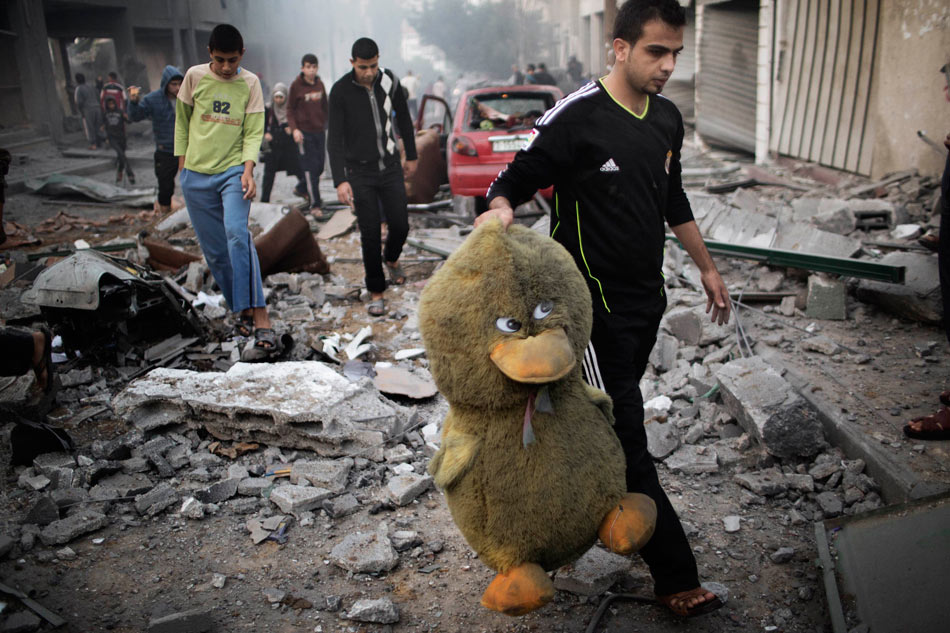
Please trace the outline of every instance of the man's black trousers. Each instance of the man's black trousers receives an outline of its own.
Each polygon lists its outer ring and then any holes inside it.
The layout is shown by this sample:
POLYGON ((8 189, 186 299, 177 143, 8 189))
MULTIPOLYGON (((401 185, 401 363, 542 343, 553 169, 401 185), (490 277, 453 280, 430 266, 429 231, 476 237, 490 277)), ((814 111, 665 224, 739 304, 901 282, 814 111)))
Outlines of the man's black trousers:
POLYGON ((159 150, 155 150, 154 157, 155 173, 158 184, 158 204, 164 206, 170 206, 175 186, 175 178, 178 171, 178 158, 171 153, 159 150))
POLYGON ((665 299, 659 298, 646 310, 623 313, 609 313, 595 301, 593 330, 590 344, 584 357, 584 375, 590 384, 606 391, 612 397, 615 422, 614 429, 622 445, 626 460, 627 491, 647 494, 657 505, 657 522, 653 537, 639 553, 649 567, 654 580, 654 590, 657 595, 667 595, 699 587, 696 562, 677 515, 660 484, 653 460, 648 451, 644 422, 643 398, 639 386, 655 341, 658 327, 665 305, 665 299))
POLYGON ((18 376, 27 373, 32 367, 34 351, 34 341, 32 333, 17 329, 4 327, 0 329, 0 376, 18 376))
POLYGON ((408 234, 408 222, 407 201, 402 166, 396 162, 382 171, 377 171, 375 167, 347 168, 347 178, 353 191, 355 211, 360 233, 366 288, 373 293, 382 293, 386 287, 382 259, 392 263, 398 260, 408 234), (380 209, 387 221, 388 232, 384 250, 381 256, 381 224, 380 209))

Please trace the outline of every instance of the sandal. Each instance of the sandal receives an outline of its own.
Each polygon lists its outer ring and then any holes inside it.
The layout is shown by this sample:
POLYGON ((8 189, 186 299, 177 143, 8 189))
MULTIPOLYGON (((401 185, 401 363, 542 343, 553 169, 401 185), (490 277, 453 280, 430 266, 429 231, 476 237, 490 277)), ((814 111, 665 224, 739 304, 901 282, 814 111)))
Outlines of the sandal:
POLYGON ((257 328, 254 332, 254 336, 255 340, 254 347, 269 353, 277 351, 277 340, 275 332, 272 328, 257 328))
POLYGON ((397 261, 395 264, 391 264, 385 263, 391 284, 400 285, 406 283, 406 275, 397 261))
POLYGON ((235 323, 232 332, 232 336, 241 337, 250 337, 254 332, 254 320, 252 315, 247 315, 241 314, 235 323))
POLYGON ((944 407, 934 414, 914 419, 903 427, 904 434, 910 438, 926 440, 943 440, 950 439, 950 409, 944 407), (912 425, 917 425, 920 427, 915 429, 912 425))
POLYGON ((706 593, 713 593, 702 587, 697 587, 693 589, 663 596, 657 596, 657 601, 669 609, 675 615, 689 618, 709 613, 722 607, 724 602, 718 597, 705 601, 688 608, 685 603, 691 598, 703 596, 706 593))
POLYGON ((367 306, 367 312, 372 316, 377 317, 386 315, 386 310, 385 303, 384 299, 377 299, 370 302, 367 306))
POLYGON ((49 329, 45 326, 40 326, 39 331, 44 335, 44 348, 39 365, 34 366, 33 369, 38 384, 42 381, 41 377, 45 372, 46 376, 45 383, 42 388, 44 392, 48 394, 52 391, 54 382, 52 372, 53 374, 52 357, 52 335, 49 329))

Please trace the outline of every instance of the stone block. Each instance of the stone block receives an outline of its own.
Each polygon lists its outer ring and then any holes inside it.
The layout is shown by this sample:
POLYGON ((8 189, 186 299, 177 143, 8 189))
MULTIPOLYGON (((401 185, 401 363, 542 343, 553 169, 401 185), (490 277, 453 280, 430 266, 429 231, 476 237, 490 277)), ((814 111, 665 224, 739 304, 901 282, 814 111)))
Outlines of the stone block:
POLYGON ((341 492, 345 489, 348 477, 354 463, 352 458, 341 458, 339 459, 299 460, 292 465, 290 477, 290 483, 297 484, 302 480, 316 486, 328 489, 335 494, 341 492))
POLYGON ((584 596, 600 596, 618 581, 624 578, 629 571, 632 563, 629 558, 608 551, 598 546, 593 546, 584 555, 572 564, 559 570, 555 578, 555 588, 561 590, 584 596))
POLYGON ((823 434, 817 411, 795 391, 789 383, 773 368, 760 357, 755 356, 735 360, 723 365, 717 372, 724 406, 748 433, 760 442, 770 454, 780 457, 810 456, 819 452, 824 444, 823 434))
POLYGON ((817 213, 812 216, 812 223, 821 230, 841 235, 846 235, 857 229, 857 219, 853 211, 849 209, 845 201, 833 199, 824 199, 819 202, 817 213))
POLYGON ((403 506, 410 503, 429 488, 432 483, 432 478, 427 475, 421 475, 413 473, 408 473, 393 477, 387 482, 386 491, 390 499, 398 506, 403 506))
POLYGON ((704 447, 692 445, 683 445, 663 462, 672 471, 691 475, 703 473, 713 473, 719 470, 717 453, 714 447, 704 447))
POLYGON ((239 480, 235 478, 230 478, 215 483, 208 487, 200 490, 196 490, 193 494, 196 499, 203 503, 222 503, 237 494, 239 485, 239 480))
POLYGON ((941 323, 942 313, 942 305, 939 287, 938 257, 928 254, 905 252, 890 252, 879 261, 883 264, 905 267, 905 284, 896 284, 867 280, 862 280, 858 286, 857 295, 860 300, 879 305, 889 312, 900 317, 936 325, 941 323))
POLYGON ((384 624, 393 624, 399 622, 399 613, 395 605, 390 598, 383 598, 375 599, 361 599, 356 601, 345 615, 346 619, 362 622, 384 624))
POLYGON ((390 536, 390 540, 394 549, 398 552, 402 552, 422 544, 423 542, 417 532, 409 530, 401 530, 393 532, 390 536))
POLYGON ((823 275, 814 274, 809 276, 806 315, 811 319, 843 320, 847 317, 846 302, 846 288, 843 282, 829 278, 823 275))
POLYGON ((679 439, 673 424, 669 423, 663 423, 654 418, 645 421, 644 426, 647 436, 648 450, 653 458, 661 461, 666 458, 681 445, 679 439))
POLYGON ((265 489, 269 487, 273 483, 270 479, 262 477, 248 477, 240 481, 238 485, 237 494, 245 496, 260 496, 265 489))
POLYGON ((87 509, 78 513, 52 523, 45 527, 40 533, 40 538, 45 545, 49 546, 65 544, 82 535, 102 528, 109 524, 109 519, 101 513, 91 509, 87 509))
POLYGON ((382 397, 370 381, 351 382, 324 363, 306 361, 268 364, 237 363, 224 373, 158 368, 131 383, 112 400, 113 410, 138 428, 155 428, 160 425, 182 423, 207 430, 220 440, 252 441, 272 446, 312 450, 323 456, 335 457, 361 453, 380 447, 386 438, 395 436, 402 431, 403 422, 393 405, 382 397))
POLYGON ((90 497, 97 499, 105 499, 111 497, 129 497, 143 494, 152 489, 154 484, 146 475, 139 473, 130 474, 122 473, 118 473, 101 479, 97 485, 90 489, 90 497))
POLYGON ((151 619, 148 626, 147 633, 205 633, 211 631, 213 627, 213 621, 210 610, 202 609, 195 609, 151 619))
POLYGON ((679 347, 679 342, 676 337, 663 333, 658 333, 656 342, 650 355, 649 361, 658 372, 667 372, 675 366, 679 347))
POLYGON ((137 496, 134 503, 137 513, 145 515, 154 516, 162 512, 169 507, 176 504, 180 498, 178 491, 167 482, 162 481, 147 493, 137 496))
POLYGON ((271 493, 269 499, 285 513, 299 513, 319 508, 322 501, 328 498, 332 493, 327 489, 311 486, 302 486, 290 484, 286 484, 276 487, 271 493))
POLYGON ((331 550, 329 558, 337 566, 354 573, 377 573, 393 569, 398 562, 398 556, 387 535, 387 529, 385 525, 381 525, 376 531, 367 533, 357 532, 349 534, 331 550))
POLYGON ((710 321, 709 315, 705 313, 705 306, 675 308, 667 313, 661 321, 661 328, 671 334, 685 345, 706 346, 719 341, 733 333, 733 327, 729 324, 720 325, 710 321))
POLYGON ((788 488, 788 483, 784 474, 776 468, 772 468, 756 472, 752 472, 736 474, 733 479, 736 483, 758 495, 763 496, 773 496, 785 492, 788 488))
POLYGON ((322 506, 323 508, 331 518, 340 518, 357 512, 360 508, 360 504, 356 497, 348 493, 335 498, 324 500, 322 506))
POLYGON ((830 356, 840 352, 840 346, 834 341, 823 335, 817 335, 802 340, 800 345, 802 350, 815 352, 830 356))

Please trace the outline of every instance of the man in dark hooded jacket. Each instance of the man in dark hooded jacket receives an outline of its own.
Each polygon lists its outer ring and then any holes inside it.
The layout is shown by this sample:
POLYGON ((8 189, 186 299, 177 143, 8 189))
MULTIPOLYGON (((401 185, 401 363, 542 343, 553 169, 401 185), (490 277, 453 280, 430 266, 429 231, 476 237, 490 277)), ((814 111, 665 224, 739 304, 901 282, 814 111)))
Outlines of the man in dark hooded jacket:
POLYGON ((175 176, 178 170, 178 158, 173 154, 174 148, 176 99, 184 74, 177 68, 168 64, 163 71, 159 89, 153 91, 142 97, 137 86, 129 87, 129 114, 132 121, 139 121, 149 117, 152 121, 154 139, 157 147, 154 154, 155 172, 158 182, 158 203, 160 211, 167 213, 171 211, 171 199, 175 186, 175 176))

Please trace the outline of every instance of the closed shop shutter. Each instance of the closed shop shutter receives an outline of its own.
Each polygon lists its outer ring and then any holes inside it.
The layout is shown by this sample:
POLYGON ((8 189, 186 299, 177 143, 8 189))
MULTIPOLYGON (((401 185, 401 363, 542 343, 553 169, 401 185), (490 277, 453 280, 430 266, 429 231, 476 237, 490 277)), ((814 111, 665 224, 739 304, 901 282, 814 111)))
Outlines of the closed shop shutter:
POLYGON ((702 34, 699 47, 700 65, 696 80, 696 130, 709 142, 751 152, 755 152, 755 123, 759 2, 755 0, 734 0, 719 4, 706 4, 703 8, 702 34))

